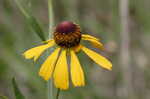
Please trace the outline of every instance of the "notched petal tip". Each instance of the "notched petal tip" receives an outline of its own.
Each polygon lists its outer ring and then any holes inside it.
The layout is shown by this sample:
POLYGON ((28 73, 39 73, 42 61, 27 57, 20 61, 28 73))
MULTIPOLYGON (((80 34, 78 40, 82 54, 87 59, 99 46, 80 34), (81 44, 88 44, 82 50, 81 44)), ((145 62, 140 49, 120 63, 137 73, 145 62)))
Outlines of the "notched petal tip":
POLYGON ((44 44, 30 49, 24 52, 23 55, 26 59, 32 59, 33 58, 35 62, 45 50, 55 45, 55 44, 54 40, 50 40, 47 44, 44 44))
POLYGON ((83 52, 85 52, 91 59, 102 67, 108 70, 111 70, 112 68, 112 64, 109 60, 97 53, 83 46, 82 48, 83 52))
POLYGON ((61 90, 65 91, 69 89, 69 87, 64 87, 66 88, 60 87, 58 87, 54 86, 57 88, 61 90))
POLYGON ((104 51, 105 50, 104 46, 101 42, 97 41, 89 40, 92 44, 94 47, 99 48, 99 49, 104 51))
POLYGON ((53 76, 54 78, 54 83, 56 87, 56 88, 60 88, 60 89, 64 90, 69 88, 69 75, 67 63, 67 61, 66 57, 67 59, 66 54, 67 50, 66 49, 62 50, 62 51, 60 55, 56 64, 53 76))
POLYGON ((45 78, 43 77, 44 80, 47 81, 49 80, 49 78, 45 78))
POLYGON ((86 84, 81 84, 83 85, 79 84, 81 85, 76 84, 78 85, 74 85, 74 87, 84 87, 85 85, 86 84))
POLYGON ((26 57, 25 52, 21 54, 26 60, 26 57))
POLYGON ((68 90, 69 89, 69 85, 67 86, 61 86, 55 83, 54 83, 56 88, 57 88, 61 90, 68 90))
POLYGON ((84 73, 79 61, 78 58, 73 50, 71 50, 71 76, 72 82, 75 87, 80 87, 85 85, 85 82, 84 73))
POLYGON ((110 71, 112 71, 112 63, 110 66, 106 66, 107 68, 106 69, 110 71))
POLYGON ((44 76, 39 72, 40 73, 38 73, 41 78, 47 82, 48 82, 49 78, 47 78, 44 76))
POLYGON ((21 55, 26 59, 30 59, 34 57, 35 56, 30 55, 30 50, 29 52, 30 49, 26 51, 21 55))

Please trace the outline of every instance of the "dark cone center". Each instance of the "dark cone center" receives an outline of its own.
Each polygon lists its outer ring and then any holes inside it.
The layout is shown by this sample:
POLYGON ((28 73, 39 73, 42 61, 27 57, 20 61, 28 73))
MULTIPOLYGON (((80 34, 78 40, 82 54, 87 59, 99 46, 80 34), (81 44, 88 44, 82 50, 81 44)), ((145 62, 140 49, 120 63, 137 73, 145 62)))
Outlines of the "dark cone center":
POLYGON ((65 21, 57 25, 56 30, 56 32, 63 33, 67 33, 65 34, 71 33, 76 31, 76 26, 73 22, 67 21, 65 21))

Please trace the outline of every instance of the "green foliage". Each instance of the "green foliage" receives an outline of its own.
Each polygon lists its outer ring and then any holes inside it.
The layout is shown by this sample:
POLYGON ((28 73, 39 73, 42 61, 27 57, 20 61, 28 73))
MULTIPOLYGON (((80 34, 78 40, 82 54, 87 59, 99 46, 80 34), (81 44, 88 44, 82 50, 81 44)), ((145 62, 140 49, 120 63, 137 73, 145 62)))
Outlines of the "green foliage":
POLYGON ((39 23, 34 16, 31 15, 33 14, 31 14, 29 9, 25 8, 24 6, 20 1, 16 0, 15 1, 18 7, 24 16, 26 20, 26 21, 30 26, 33 31, 39 36, 42 41, 45 41, 44 32, 41 27, 39 23))
POLYGON ((35 33, 39 36, 42 41, 45 41, 46 40, 44 36, 44 33, 41 27, 35 17, 31 16, 30 17, 26 19, 30 26, 31 26, 31 30, 32 28, 34 32, 35 30, 35 33))
POLYGON ((0 95, 0 99, 8 99, 6 96, 0 95))
POLYGON ((13 78, 12 81, 14 92, 16 99, 25 99, 25 98, 18 87, 17 83, 16 82, 15 78, 13 78))

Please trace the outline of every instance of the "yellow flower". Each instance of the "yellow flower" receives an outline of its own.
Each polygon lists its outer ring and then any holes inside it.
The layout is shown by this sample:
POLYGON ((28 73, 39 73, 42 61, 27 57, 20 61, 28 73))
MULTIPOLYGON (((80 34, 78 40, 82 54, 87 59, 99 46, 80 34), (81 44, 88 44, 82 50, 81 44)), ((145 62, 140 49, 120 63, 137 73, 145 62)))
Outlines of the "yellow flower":
POLYGON ((68 21, 65 21, 57 25, 54 32, 54 39, 45 41, 45 44, 41 45, 37 47, 32 48, 23 53, 26 59, 31 59, 33 58, 35 62, 43 52, 47 49, 51 47, 56 46, 55 48, 56 48, 51 54, 45 61, 42 65, 40 69, 39 74, 43 79, 48 80, 53 77, 55 86, 60 89, 65 90, 69 88, 69 73, 67 61, 67 56, 70 56, 71 60, 70 65, 70 71, 71 77, 70 77, 74 86, 76 87, 85 85, 85 81, 84 74, 83 70, 77 56, 76 55, 79 51, 83 51, 88 56, 95 62, 100 66, 108 70, 112 70, 112 66, 111 62, 104 57, 97 53, 82 45, 80 41, 83 40, 89 41, 92 45, 102 50, 104 49, 103 46, 103 45, 100 41, 100 40, 92 36, 84 34, 81 34, 80 27, 77 25, 73 23, 68 21))

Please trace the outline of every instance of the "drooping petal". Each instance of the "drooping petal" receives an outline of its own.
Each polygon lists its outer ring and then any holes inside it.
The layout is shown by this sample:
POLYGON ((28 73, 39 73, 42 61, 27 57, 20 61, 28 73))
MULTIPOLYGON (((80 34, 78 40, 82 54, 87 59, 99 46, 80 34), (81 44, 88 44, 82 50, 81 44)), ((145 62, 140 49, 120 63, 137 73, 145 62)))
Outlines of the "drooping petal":
POLYGON ((82 49, 90 58, 102 67, 106 69, 111 70, 112 69, 112 65, 111 62, 104 57, 97 53, 83 46, 82 49))
POLYGON ((82 40, 86 40, 91 42, 93 46, 94 46, 102 50, 104 50, 104 47, 102 43, 96 38, 92 36, 88 35, 83 35, 82 38, 82 40))
POLYGON ((71 51, 71 78, 74 85, 75 86, 84 86, 85 84, 84 77, 84 73, 81 66, 79 61, 76 55, 75 54, 75 53, 72 49, 71 51))
POLYGON ((48 57, 44 63, 42 65, 39 72, 39 75, 45 79, 45 80, 49 80, 50 79, 52 74, 54 70, 55 64, 57 60, 60 49, 61 48, 58 48, 53 51, 55 52, 51 52, 53 53, 49 56, 48 57))
POLYGON ((67 50, 65 49, 64 51, 63 49, 58 60, 56 64, 56 66, 54 72, 54 76, 53 74, 54 78, 54 83, 57 89, 58 88, 65 90, 69 88, 69 76, 67 64, 66 53, 67 50))
POLYGON ((30 49, 23 53, 23 54, 27 60, 28 59, 34 58, 34 61, 36 61, 39 57, 46 49, 55 45, 55 43, 53 39, 52 41, 51 41, 47 44, 38 46, 30 49))
POLYGON ((98 48, 102 50, 104 50, 104 47, 102 43, 96 40, 92 39, 82 39, 85 40, 90 41, 94 47, 98 48))
POLYGON ((85 34, 82 34, 82 38, 89 39, 93 39, 99 41, 99 39, 93 36, 85 34))

